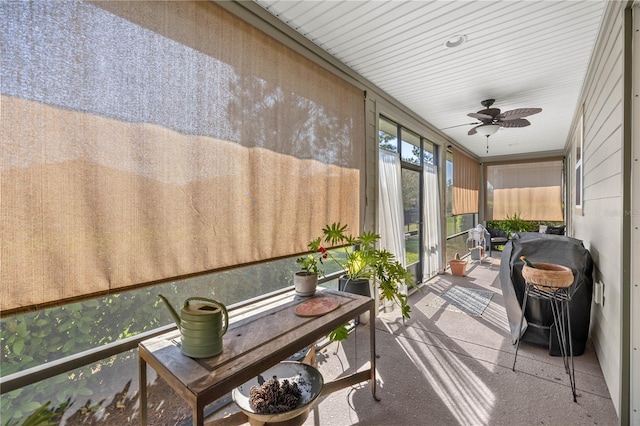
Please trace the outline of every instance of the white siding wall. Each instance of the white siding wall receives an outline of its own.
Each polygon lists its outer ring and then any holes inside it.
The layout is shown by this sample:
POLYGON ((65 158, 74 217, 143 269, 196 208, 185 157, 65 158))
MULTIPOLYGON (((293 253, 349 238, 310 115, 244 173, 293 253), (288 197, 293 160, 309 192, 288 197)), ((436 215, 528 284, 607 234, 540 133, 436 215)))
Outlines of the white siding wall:
MULTIPOLYGON (((620 404, 621 290, 622 286, 621 261, 622 245, 623 149, 623 25, 624 21, 623 2, 610 2, 584 87, 582 98, 584 110, 584 142, 583 163, 584 195, 582 215, 570 209, 572 213, 570 235, 583 241, 592 256, 596 267, 595 280, 604 282, 604 305, 592 305, 592 328, 591 333, 596 352, 615 407, 620 416, 620 404)), ((569 174, 574 171, 575 149, 573 144, 569 147, 572 164, 568 165, 569 174)), ((569 201, 573 203, 575 199, 575 180, 571 178, 572 191, 569 201)))

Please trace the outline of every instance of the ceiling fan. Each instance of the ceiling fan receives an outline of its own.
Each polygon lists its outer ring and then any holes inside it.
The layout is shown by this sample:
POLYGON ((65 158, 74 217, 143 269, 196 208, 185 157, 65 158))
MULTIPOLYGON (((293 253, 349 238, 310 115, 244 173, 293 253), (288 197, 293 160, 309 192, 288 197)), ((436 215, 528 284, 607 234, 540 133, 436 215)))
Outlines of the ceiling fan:
POLYGON ((498 108, 491 108, 496 99, 486 99, 480 103, 486 108, 475 113, 470 113, 466 115, 476 119, 480 122, 470 123, 467 125, 477 125, 468 131, 468 135, 480 134, 487 137, 487 153, 489 152, 489 148, 488 144, 489 136, 494 135, 501 127, 508 128, 526 127, 531 124, 525 117, 541 112, 542 108, 519 108, 503 112, 498 108))
POLYGON ((480 121, 480 123, 471 123, 479 125, 469 130, 468 135, 481 134, 487 137, 496 133, 500 127, 508 128, 525 127, 531 124, 525 117, 541 112, 542 108, 519 108, 503 112, 498 108, 491 108, 496 99, 486 99, 480 103, 486 108, 475 113, 470 113, 466 115, 480 121))

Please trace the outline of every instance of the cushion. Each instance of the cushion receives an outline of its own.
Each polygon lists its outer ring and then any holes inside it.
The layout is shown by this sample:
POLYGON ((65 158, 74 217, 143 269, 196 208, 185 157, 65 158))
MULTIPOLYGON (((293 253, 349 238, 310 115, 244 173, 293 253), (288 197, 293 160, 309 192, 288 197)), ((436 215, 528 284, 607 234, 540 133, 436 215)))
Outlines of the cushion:
POLYGON ((546 234, 563 235, 565 234, 565 225, 560 225, 562 226, 553 226, 547 227, 546 231, 545 232, 546 234))
POLYGON ((494 241, 494 238, 502 238, 506 239, 508 234, 504 231, 494 228, 487 228, 487 231, 490 235, 492 241, 494 241))

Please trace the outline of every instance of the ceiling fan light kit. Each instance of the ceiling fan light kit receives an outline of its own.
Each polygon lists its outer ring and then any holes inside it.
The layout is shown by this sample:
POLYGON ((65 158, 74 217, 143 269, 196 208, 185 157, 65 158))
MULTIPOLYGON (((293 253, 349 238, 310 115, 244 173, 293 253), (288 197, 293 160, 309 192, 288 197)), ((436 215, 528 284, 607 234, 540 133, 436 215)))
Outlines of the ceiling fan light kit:
POLYGON ((496 124, 484 124, 477 127, 476 128, 476 133, 481 135, 484 136, 491 136, 498 132, 499 128, 500 130, 500 125, 496 124))

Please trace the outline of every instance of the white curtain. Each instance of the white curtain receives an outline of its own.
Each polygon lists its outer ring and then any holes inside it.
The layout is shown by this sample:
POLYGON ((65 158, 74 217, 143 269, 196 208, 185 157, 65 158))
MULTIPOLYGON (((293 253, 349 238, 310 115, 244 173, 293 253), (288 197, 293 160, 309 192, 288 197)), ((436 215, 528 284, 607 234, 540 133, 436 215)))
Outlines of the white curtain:
POLYGON ((378 203, 379 219, 380 247, 391 252, 402 265, 406 266, 405 250, 403 204, 402 197, 401 174, 400 159, 398 154, 386 151, 382 149, 379 152, 379 186, 378 203))
POLYGON ((426 164, 424 167, 423 178, 424 188, 423 201, 424 199, 423 214, 424 249, 423 258, 423 281, 437 274, 440 270, 440 253, 441 249, 439 236, 440 232, 440 215, 439 192, 437 166, 426 164))

